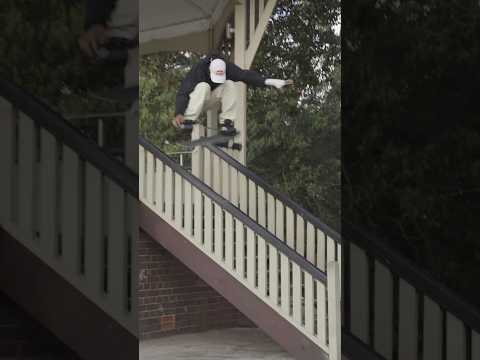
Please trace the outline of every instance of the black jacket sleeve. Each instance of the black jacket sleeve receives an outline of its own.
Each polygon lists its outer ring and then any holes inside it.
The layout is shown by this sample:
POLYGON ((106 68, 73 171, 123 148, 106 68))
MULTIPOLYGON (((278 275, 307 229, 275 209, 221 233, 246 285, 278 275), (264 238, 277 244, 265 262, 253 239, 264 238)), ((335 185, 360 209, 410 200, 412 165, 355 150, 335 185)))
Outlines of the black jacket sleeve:
POLYGON ((86 8, 85 29, 87 29, 94 25, 105 25, 109 19, 112 12, 116 4, 116 0, 86 0, 86 8))
POLYGON ((243 70, 238 66, 232 63, 227 63, 227 79, 234 81, 241 81, 249 85, 257 87, 264 87, 266 78, 257 72, 252 70, 243 70))
POLYGON ((176 98, 175 115, 184 114, 189 102, 189 96, 195 87, 197 83, 195 75, 200 64, 195 64, 183 80, 177 92, 176 98))

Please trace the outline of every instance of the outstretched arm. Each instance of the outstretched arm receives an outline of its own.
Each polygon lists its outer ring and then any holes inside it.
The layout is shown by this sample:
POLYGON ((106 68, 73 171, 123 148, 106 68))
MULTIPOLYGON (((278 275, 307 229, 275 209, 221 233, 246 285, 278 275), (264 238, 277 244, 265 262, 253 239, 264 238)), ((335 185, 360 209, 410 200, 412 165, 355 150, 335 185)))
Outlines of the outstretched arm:
POLYGON ((283 88, 284 86, 293 84, 293 80, 270 79, 263 76, 257 72, 252 70, 244 70, 232 63, 227 63, 227 75, 228 79, 235 81, 241 81, 249 85, 257 87, 273 86, 279 89, 283 88))

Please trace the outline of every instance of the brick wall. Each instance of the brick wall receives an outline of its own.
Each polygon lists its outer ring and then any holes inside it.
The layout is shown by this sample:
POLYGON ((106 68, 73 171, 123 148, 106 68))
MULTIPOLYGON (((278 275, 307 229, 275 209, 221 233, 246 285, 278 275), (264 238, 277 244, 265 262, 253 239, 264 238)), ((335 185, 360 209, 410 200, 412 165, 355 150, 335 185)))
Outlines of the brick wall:
POLYGON ((235 327, 253 327, 252 323, 221 296, 172 255, 153 240, 146 233, 141 232, 139 246, 139 312, 140 334, 141 339, 157 337, 177 333, 183 333, 200 331, 218 328, 235 327))

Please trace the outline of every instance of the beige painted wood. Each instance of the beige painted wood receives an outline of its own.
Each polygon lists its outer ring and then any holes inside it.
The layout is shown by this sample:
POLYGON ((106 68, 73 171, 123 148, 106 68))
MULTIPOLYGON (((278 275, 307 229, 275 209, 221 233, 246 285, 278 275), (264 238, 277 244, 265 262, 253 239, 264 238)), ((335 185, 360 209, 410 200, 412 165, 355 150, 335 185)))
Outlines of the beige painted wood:
POLYGON ((321 282, 316 281, 317 295, 317 336, 321 345, 326 346, 327 342, 327 290, 326 285, 321 282))
POLYGON ((193 213, 194 218, 194 222, 193 226, 194 230, 194 240, 197 246, 201 246, 203 242, 203 226, 202 222, 203 214, 203 197, 201 192, 197 188, 193 187, 192 189, 193 193, 194 203, 193 213))
POLYGON ((375 350, 386 359, 390 360, 393 356, 393 278, 389 269, 385 267, 382 263, 375 261, 375 291, 374 295, 375 307, 374 332, 374 337, 375 341, 374 346, 375 350))
POLYGON ((140 199, 144 199, 146 195, 145 192, 146 187, 145 184, 146 177, 145 176, 145 156, 146 150, 141 146, 139 146, 139 195, 140 199))
POLYGON ((229 178, 230 182, 230 200, 232 204, 238 207, 239 205, 239 187, 238 170, 233 167, 229 167, 230 174, 229 178))
POLYGON ((108 201, 108 226, 107 230, 108 242, 108 296, 113 305, 113 311, 120 316, 124 314, 126 310, 126 304, 125 299, 127 288, 127 239, 125 225, 126 212, 125 195, 124 190, 111 180, 106 180, 108 195, 107 197, 108 201))
POLYGON ((212 170, 213 172, 212 165, 212 155, 210 151, 206 148, 204 148, 203 153, 204 151, 204 156, 203 163, 204 167, 203 168, 203 180, 205 184, 211 187, 212 187, 212 170))
POLYGON ((341 360, 341 326, 340 303, 340 268, 338 262, 332 261, 327 264, 328 300, 328 322, 329 344, 329 359, 334 360, 341 360))
POLYGON ((361 249, 354 244, 350 243, 350 287, 351 301, 350 299, 351 329, 352 333, 365 343, 368 343, 369 315, 369 296, 368 291, 369 285, 368 268, 367 257, 363 249, 361 249))
POLYGON ((254 36, 250 39, 250 43, 247 51, 245 55, 245 62, 248 69, 253 62, 256 53, 261 42, 262 38, 267 26, 268 22, 277 3, 277 0, 268 0, 265 4, 265 6, 262 11, 259 12, 259 20, 254 36))
POLYGON ((138 200, 134 197, 128 194, 126 198, 127 210, 126 220, 127 228, 127 237, 131 239, 130 251, 131 263, 130 275, 131 309, 128 314, 130 326, 134 333, 138 334, 138 296, 137 292, 138 276, 138 267, 137 256, 134 254, 138 254, 139 225, 138 212, 138 200))
POLYGON ((257 200, 258 204, 257 203, 258 209, 258 222, 260 226, 265 227, 266 227, 267 222, 266 217, 266 197, 264 189, 262 187, 258 186, 257 191, 258 189, 258 196, 257 200))
POLYGON ((213 188, 217 193, 222 194, 222 181, 221 174, 222 176, 221 162, 220 158, 215 154, 213 153, 211 154, 212 158, 212 172, 213 176, 212 181, 213 188))
POLYGON ((223 211, 221 207, 216 203, 214 203, 214 216, 215 228, 214 233, 215 231, 214 238, 214 251, 215 257, 219 262, 223 261, 223 233, 224 229, 223 218, 223 211))
POLYGON ((423 343, 424 359, 441 359, 442 355, 442 311, 436 302, 435 302, 428 297, 424 295, 424 306, 423 343))
POLYGON ((308 334, 314 336, 314 322, 315 318, 314 307, 315 300, 314 295, 314 290, 315 284, 313 279, 310 274, 305 272, 304 276, 305 296, 305 312, 304 316, 305 320, 305 328, 308 334))
POLYGON ((327 255, 326 259, 327 263, 331 261, 335 261, 337 260, 336 253, 337 244, 336 241, 331 238, 327 235, 326 239, 327 243, 327 255))
POLYGON ((466 353, 467 341, 465 327, 464 323, 452 314, 447 312, 446 317, 446 360, 462 360, 466 359, 467 354, 466 353))
MULTIPOLYGON (((198 145, 192 152, 192 174, 198 178, 203 180, 203 173, 204 163, 203 165, 204 157, 204 148, 198 145)), ((199 124, 194 124, 192 132, 192 141, 204 136, 204 131, 203 127, 199 124)))
POLYGON ((174 174, 171 168, 167 166, 165 166, 165 215, 167 220, 169 221, 173 220, 173 214, 174 184, 174 174))
POLYGON ((164 166, 162 161, 158 159, 155 159, 156 164, 155 181, 155 208, 159 213, 163 213, 164 209, 165 184, 164 183, 164 166))
POLYGON ((0 96, 0 120, 2 128, 0 132, 0 167, 2 174, 0 177, 0 199, 3 199, 0 202, 0 222, 8 222, 12 220, 13 184, 13 179, 12 175, 14 171, 14 165, 13 161, 14 157, 14 135, 15 127, 13 106, 6 100, 0 96))
POLYGON ((238 180, 239 202, 239 206, 240 210, 246 214, 248 214, 248 179, 240 172, 238 172, 237 176, 238 180))
POLYGON ((266 298, 267 296, 266 282, 267 272, 267 259, 266 255, 267 247, 266 241, 262 237, 258 236, 257 238, 258 256, 258 292, 262 298, 266 298))
POLYGON ((416 290, 409 284, 401 279, 399 281, 399 327, 398 350, 400 359, 410 359, 414 360, 417 359, 418 337, 418 311, 416 290))
POLYGON ((56 231, 56 221, 55 216, 56 210, 57 184, 56 169, 58 160, 56 154, 56 140, 47 130, 41 129, 41 157, 40 180, 41 187, 40 200, 40 240, 43 253, 49 258, 55 257, 56 231))
POLYGON ((277 249, 273 246, 269 244, 269 295, 271 303, 274 308, 277 308, 278 304, 278 290, 279 286, 278 281, 278 253, 277 249))
POLYGON ((276 218, 275 211, 276 210, 275 199, 270 193, 267 193, 267 230, 273 234, 275 234, 275 222, 276 218))
POLYGON ((61 189, 62 212, 60 228, 62 235, 62 261, 69 273, 74 274, 78 273, 79 269, 80 253, 80 211, 79 185, 80 177, 80 161, 77 154, 67 146, 63 146, 63 151, 62 174, 61 178, 62 182, 61 189))
POLYGON ((175 187, 174 204, 174 215, 175 223, 178 229, 183 229, 183 179, 179 173, 175 173, 174 178, 175 184, 174 189, 175 187))
POLYGON ((290 263, 288 257, 282 254, 280 257, 281 259, 280 263, 281 269, 281 301, 282 311, 285 316, 290 316, 290 289, 291 285, 290 278, 290 263))
POLYGON ((85 277, 88 284, 90 295, 96 300, 102 291, 103 261, 102 257, 103 251, 102 226, 102 202, 103 198, 102 193, 102 176, 99 170, 87 162, 85 169, 86 179, 85 216, 85 277))
POLYGON ((244 231, 245 231, 243 223, 242 223, 236 219, 235 224, 236 222, 236 226, 235 257, 237 279, 243 282, 245 277, 245 267, 244 263, 245 253, 245 240, 244 231))
POLYGON ((223 197, 229 200, 230 200, 230 167, 227 162, 223 161, 221 161, 221 173, 222 185, 222 189, 221 193, 223 197))
POLYGON ((29 239, 33 238, 33 187, 34 183, 35 135, 35 130, 33 121, 23 113, 20 113, 19 118, 19 143, 18 147, 19 155, 19 161, 18 198, 19 202, 18 212, 18 216, 20 231, 29 239))
POLYGON ((232 216, 229 212, 225 212, 225 264, 228 270, 231 271, 233 270, 234 240, 234 221, 232 216))
POLYGON ((282 202, 277 199, 275 202, 276 204, 276 211, 275 215, 276 219, 275 224, 275 233, 276 237, 282 241, 285 241, 284 224, 285 223, 284 218, 284 206, 282 202))
POLYGON ((214 231, 213 227, 214 205, 211 199, 205 196, 204 199, 204 247, 203 249, 208 255, 212 255, 213 241, 214 231))
POLYGON ((476 332, 477 331, 472 331, 472 359, 480 359, 480 333, 476 332))
POLYGON ((250 0, 252 1, 249 1, 250 8, 249 15, 250 15, 248 21, 249 19, 249 36, 250 42, 254 39, 255 29, 256 29, 255 18, 255 4, 256 4, 255 0, 250 0))
POLYGON ((247 280, 249 284, 251 289, 255 289, 255 265, 256 261, 255 256, 255 233, 249 228, 247 228, 247 280))
POLYGON ((295 217, 294 213, 292 209, 288 207, 286 207, 286 241, 289 246, 293 249, 295 249, 295 217))
POLYGON ((306 243, 305 238, 305 226, 304 228, 305 223, 304 218, 297 214, 296 219, 296 227, 297 225, 296 232, 296 250, 301 256, 305 256, 306 243))
POLYGON ((317 256, 316 263, 317 267, 323 271, 326 271, 326 236, 320 229, 317 229, 317 256))
POLYGON ((293 291, 292 295, 293 309, 293 320, 297 326, 301 326, 301 320, 302 322, 301 313, 302 300, 301 277, 301 270, 297 263, 292 262, 292 279, 293 291))
POLYGON ((146 153, 146 162, 145 181, 146 185, 145 198, 148 203, 153 205, 154 198, 154 194, 153 190, 154 186, 154 178, 155 174, 154 167, 154 157, 152 153, 148 151, 146 153))
POLYGON ((249 179, 248 182, 248 215, 255 221, 257 221, 257 189, 256 185, 253 181, 249 179))
POLYGON ((316 265, 316 248, 315 229, 313 225, 309 222, 307 222, 306 233, 306 257, 309 262, 316 265))
POLYGON ((188 181, 184 181, 183 185, 184 187, 184 229, 185 233, 189 236, 192 236, 193 232, 193 202, 192 185, 188 181))

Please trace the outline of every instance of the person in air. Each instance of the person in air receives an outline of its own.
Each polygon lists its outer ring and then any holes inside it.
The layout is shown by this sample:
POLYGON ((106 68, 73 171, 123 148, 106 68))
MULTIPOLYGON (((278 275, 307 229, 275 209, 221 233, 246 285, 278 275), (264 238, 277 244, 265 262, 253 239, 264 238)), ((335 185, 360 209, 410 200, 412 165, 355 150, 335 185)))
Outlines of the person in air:
POLYGON ((278 89, 293 83, 291 80, 286 80, 266 78, 257 72, 252 70, 244 70, 232 63, 227 61, 218 53, 211 53, 195 64, 182 81, 176 96, 175 118, 173 124, 181 129, 183 124, 196 122, 203 112, 219 104, 221 105, 221 111, 219 115, 219 130, 222 135, 235 135, 236 131, 234 126, 239 102, 239 97, 235 83, 241 81, 248 85, 256 87, 261 87, 272 86, 278 89))

